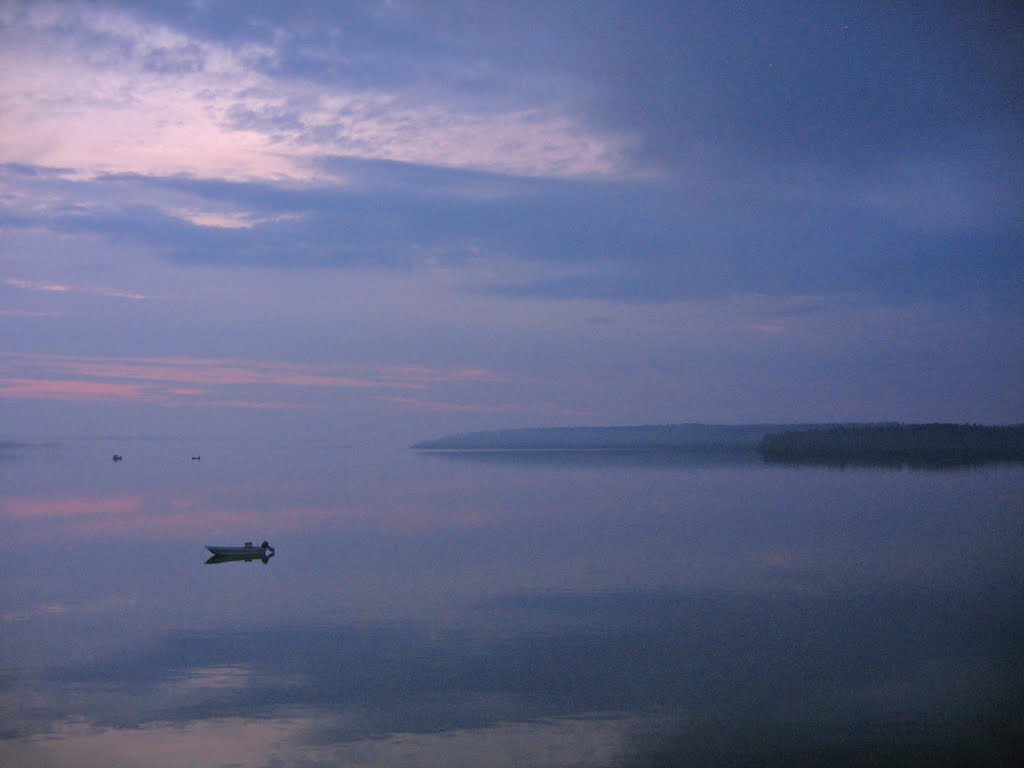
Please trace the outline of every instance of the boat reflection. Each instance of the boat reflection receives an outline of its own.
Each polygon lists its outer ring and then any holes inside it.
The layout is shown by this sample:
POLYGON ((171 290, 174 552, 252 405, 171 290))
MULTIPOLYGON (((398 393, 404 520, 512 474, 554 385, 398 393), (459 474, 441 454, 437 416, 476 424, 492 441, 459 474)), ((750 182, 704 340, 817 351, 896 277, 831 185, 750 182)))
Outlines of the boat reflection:
POLYGON ((268 563, 275 553, 272 550, 268 553, 260 554, 215 554, 209 557, 204 564, 217 564, 231 562, 251 562, 255 560, 261 561, 264 565, 268 563))

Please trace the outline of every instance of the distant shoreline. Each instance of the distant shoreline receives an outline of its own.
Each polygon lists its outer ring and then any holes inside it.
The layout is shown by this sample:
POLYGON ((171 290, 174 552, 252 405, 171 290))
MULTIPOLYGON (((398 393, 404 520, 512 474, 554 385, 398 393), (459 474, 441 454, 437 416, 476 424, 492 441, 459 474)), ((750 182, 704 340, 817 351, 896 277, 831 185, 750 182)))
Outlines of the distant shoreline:
POLYGON ((886 466, 910 465, 929 466, 972 465, 1003 461, 1024 462, 1024 425, 991 426, 945 423, 915 424, 768 424, 732 425, 683 424, 644 426, 532 428, 478 432, 450 435, 413 444, 413 450, 461 453, 620 452, 735 453, 749 452, 760 456, 767 463, 842 465, 852 464, 886 466))
POLYGON ((631 450, 729 450, 744 449, 755 450, 760 441, 769 433, 790 429, 812 427, 817 425, 783 424, 737 425, 672 424, 633 426, 529 428, 463 433, 422 441, 411 446, 417 450, 631 450))

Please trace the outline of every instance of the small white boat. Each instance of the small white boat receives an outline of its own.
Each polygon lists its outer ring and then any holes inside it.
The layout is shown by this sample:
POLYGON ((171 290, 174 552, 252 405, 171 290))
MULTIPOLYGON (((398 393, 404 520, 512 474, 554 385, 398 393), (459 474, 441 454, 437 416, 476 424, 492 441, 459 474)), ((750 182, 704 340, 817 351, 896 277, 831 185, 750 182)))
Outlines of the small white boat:
POLYGON ((267 541, 263 541, 260 545, 255 545, 251 542, 246 542, 241 546, 223 546, 207 545, 206 548, 212 555, 220 557, 228 557, 234 559, 249 559, 264 558, 274 554, 275 550, 271 547, 267 541))

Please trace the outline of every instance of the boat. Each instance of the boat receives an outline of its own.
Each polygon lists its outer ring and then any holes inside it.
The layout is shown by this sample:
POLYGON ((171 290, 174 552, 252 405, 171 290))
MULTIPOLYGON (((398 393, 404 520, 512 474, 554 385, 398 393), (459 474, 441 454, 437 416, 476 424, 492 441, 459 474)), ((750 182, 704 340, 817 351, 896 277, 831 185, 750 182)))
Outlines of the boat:
POLYGON ((206 545, 206 549, 216 558, 251 561, 253 559, 267 559, 275 554, 275 549, 265 540, 259 545, 255 545, 250 540, 241 546, 228 546, 206 545))

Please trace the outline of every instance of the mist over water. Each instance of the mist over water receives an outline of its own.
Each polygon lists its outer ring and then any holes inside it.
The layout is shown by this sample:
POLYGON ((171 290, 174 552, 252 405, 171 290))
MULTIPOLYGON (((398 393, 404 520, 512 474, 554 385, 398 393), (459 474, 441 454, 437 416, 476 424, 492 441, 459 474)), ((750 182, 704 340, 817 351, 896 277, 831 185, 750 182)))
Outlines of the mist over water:
POLYGON ((286 443, 80 440, 6 450, 0 460, 1 510, 9 545, 0 586, 0 762, 13 765, 578 765, 1007 764, 1020 745, 1024 669, 1020 540, 1024 540, 1024 472, 1019 464, 938 470, 768 465, 736 458, 634 453, 432 454, 311 442, 286 443), (269 561, 205 566, 205 546, 267 539, 277 550, 269 561))

